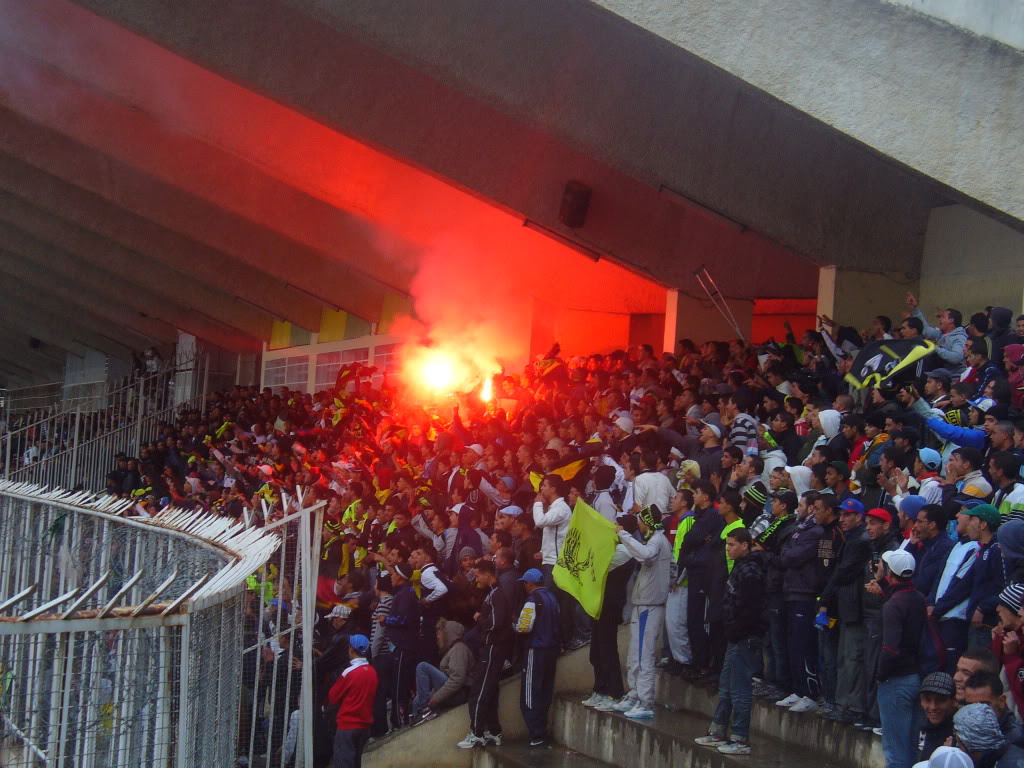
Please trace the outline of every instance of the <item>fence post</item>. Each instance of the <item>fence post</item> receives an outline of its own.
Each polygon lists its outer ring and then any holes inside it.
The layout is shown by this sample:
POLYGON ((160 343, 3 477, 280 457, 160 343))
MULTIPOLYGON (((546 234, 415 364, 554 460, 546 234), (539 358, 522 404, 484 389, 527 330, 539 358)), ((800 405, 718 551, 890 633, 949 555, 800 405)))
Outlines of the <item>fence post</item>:
POLYGON ((81 403, 76 408, 74 425, 74 429, 71 460, 70 465, 71 467, 69 475, 66 479, 71 488, 77 487, 76 481, 79 445, 80 441, 81 403))
POLYGON ((4 475, 8 479, 10 475, 13 444, 12 437, 12 432, 9 423, 6 438, 7 447, 5 461, 5 471, 4 475))
POLYGON ((131 456, 137 453, 142 441, 142 425, 143 415, 145 408, 145 383, 146 377, 142 376, 139 380, 139 391, 137 397, 136 430, 135 428, 136 436, 131 451, 131 456))
POLYGON ((209 374, 210 358, 209 353, 204 355, 203 362, 203 380, 201 392, 202 403, 201 412, 204 418, 206 417, 207 399, 206 397, 207 393, 209 374))

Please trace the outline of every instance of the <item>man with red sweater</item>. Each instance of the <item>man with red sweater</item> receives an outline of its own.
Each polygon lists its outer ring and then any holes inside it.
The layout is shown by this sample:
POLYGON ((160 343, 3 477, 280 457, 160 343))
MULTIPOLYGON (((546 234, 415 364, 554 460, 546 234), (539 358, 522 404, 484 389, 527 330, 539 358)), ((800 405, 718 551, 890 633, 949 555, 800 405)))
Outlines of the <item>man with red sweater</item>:
POLYGON ((327 705, 338 706, 332 768, 360 768, 362 752, 368 740, 370 727, 373 721, 373 708, 378 682, 377 673, 368 662, 366 657, 370 644, 366 636, 357 633, 349 638, 349 650, 350 664, 341 674, 328 693, 327 705))

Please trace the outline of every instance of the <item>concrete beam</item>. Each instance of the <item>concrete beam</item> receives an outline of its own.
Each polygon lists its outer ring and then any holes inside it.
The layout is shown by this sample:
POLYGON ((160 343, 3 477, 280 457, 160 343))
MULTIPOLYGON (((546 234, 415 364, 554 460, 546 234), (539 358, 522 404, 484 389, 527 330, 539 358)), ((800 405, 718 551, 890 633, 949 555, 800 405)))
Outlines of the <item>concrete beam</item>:
POLYGON ((118 246, 59 218, 45 213, 5 190, 0 190, 0 235, 10 248, 26 254, 57 251, 72 259, 121 284, 129 284, 133 290, 148 289, 166 300, 185 303, 193 311, 206 315, 251 337, 263 340, 269 339, 271 319, 269 315, 244 305, 188 275, 118 246))
POLYGON ((238 329, 229 327, 180 300, 189 298, 187 292, 175 296, 161 295, 150 288, 151 282, 133 283, 117 273, 97 269, 60 250, 39 242, 7 224, 0 223, 0 270, 45 285, 50 281, 71 281, 84 306, 103 305, 123 306, 145 316, 164 322, 223 348, 235 351, 258 351, 261 347, 261 340, 238 329))
POLYGON ((49 343, 58 344, 61 338, 67 338, 113 356, 129 360, 131 351, 138 352, 157 343, 158 339, 143 335, 133 328, 121 327, 90 311, 68 306, 66 302, 35 290, 19 281, 4 278, 0 283, 0 322, 33 335, 49 343))
POLYGON ((158 343, 174 344, 177 340, 177 330, 173 324, 148 315, 144 312, 131 308, 124 302, 112 301, 106 297, 83 289, 79 284, 54 280, 52 273, 35 269, 13 254, 0 250, 0 274, 4 274, 4 283, 10 288, 19 289, 33 301, 45 297, 63 304, 70 313, 86 311, 104 319, 115 327, 133 331, 158 343))
POLYGON ((73 347, 74 354, 84 357, 83 351, 89 349, 124 360, 130 360, 132 347, 119 340, 98 332, 68 318, 61 318, 39 308, 11 303, 10 307, 0 308, 0 322, 9 327, 40 339, 51 345, 61 347, 68 346, 73 347))
MULTIPOLYGON (((208 159, 200 155, 158 156, 159 145, 152 145, 150 157, 141 148, 128 160, 118 160, 117 147, 102 142, 103 126, 88 119, 94 110, 104 113, 104 102, 79 89, 71 99, 81 111, 78 120, 66 116, 56 125, 32 123, 10 111, 0 111, 0 149, 102 197, 127 210, 235 257, 250 267, 258 269, 373 322, 379 320, 387 285, 353 269, 335 255, 314 249, 257 222, 261 212, 271 219, 275 200, 253 177, 242 174, 242 164, 226 169, 235 174, 219 177, 219 184, 208 188, 214 181, 208 177, 185 185, 189 178, 208 159), (221 195, 230 201, 232 189, 243 189, 257 200, 245 217, 212 201, 221 195), (79 142, 89 125, 94 131, 84 138, 101 145, 100 151, 79 142), (183 168, 169 180, 169 167, 183 168), (196 196, 205 189, 206 199, 196 196), (84 107, 77 99, 86 99, 84 107)), ((373 229, 345 226, 337 234, 353 257, 384 264, 383 254, 372 244, 373 229)), ((43 102, 38 93, 29 99, 32 86, 27 84, 19 109, 43 102)), ((107 123, 107 131, 126 137, 121 131, 141 126, 130 122, 119 130, 107 123)), ((113 119, 119 120, 138 113, 126 109, 113 119)), ((32 73, 47 80, 45 71, 32 73)))
POLYGON ((186 274, 194 284, 206 285, 223 294, 225 303, 242 302, 250 308, 283 319, 310 330, 319 330, 322 306, 279 281, 219 251, 122 209, 94 194, 74 186, 23 161, 0 152, 0 189, 36 210, 39 215, 24 221, 26 226, 39 219, 42 226, 62 221, 80 231, 81 243, 73 250, 89 250, 98 258, 135 259, 186 274))
POLYGON ((66 361, 67 350, 61 347, 43 342, 37 338, 38 346, 33 347, 31 342, 32 336, 14 329, 3 327, 0 331, 0 343, 4 349, 21 350, 26 350, 32 355, 42 361, 46 361, 52 364, 63 367, 66 361))
MULTIPOLYGON (((595 186, 593 218, 580 233, 590 244, 673 285, 692 284, 691 263, 679 269, 680 251, 672 237, 678 228, 657 191, 664 187, 823 264, 855 264, 864 268, 916 270, 928 212, 938 197, 936 186, 701 60, 578 0, 553 3, 548 0, 483 5, 466 0, 423 4, 339 4, 325 0, 227 0, 212 6, 202 0, 180 0, 173 7, 119 0, 74 0, 79 4, 209 69, 345 133, 384 149, 522 215, 557 229, 558 201, 566 179, 584 179, 595 186)), ((734 259, 736 273, 746 272, 742 254, 734 259)), ((719 262, 736 249, 719 248, 719 262)))

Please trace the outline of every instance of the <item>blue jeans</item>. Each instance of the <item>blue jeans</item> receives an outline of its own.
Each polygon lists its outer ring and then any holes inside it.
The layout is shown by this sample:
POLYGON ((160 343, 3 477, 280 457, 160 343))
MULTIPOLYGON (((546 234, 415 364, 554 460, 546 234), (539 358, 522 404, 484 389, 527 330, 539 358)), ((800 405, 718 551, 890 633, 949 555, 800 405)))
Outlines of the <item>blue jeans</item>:
POLYGON ((416 683, 416 692, 413 704, 413 712, 416 713, 427 707, 431 696, 444 685, 449 677, 428 662, 420 662, 416 667, 415 675, 416 683))
POLYGON ((918 746, 918 735, 920 723, 920 707, 918 703, 918 693, 920 686, 920 675, 914 674, 892 678, 878 683, 877 698, 882 726, 882 744, 887 768, 910 768, 915 763, 918 746))
POLYGON ((717 735, 725 736, 732 720, 731 737, 733 741, 748 741, 752 707, 752 681, 756 660, 761 655, 761 637, 749 637, 737 642, 728 644, 719 683, 719 699, 714 713, 711 731, 717 735))
POLYGON ((361 759, 363 750, 369 737, 369 729, 359 730, 336 730, 335 733, 332 768, 361 768, 361 759))

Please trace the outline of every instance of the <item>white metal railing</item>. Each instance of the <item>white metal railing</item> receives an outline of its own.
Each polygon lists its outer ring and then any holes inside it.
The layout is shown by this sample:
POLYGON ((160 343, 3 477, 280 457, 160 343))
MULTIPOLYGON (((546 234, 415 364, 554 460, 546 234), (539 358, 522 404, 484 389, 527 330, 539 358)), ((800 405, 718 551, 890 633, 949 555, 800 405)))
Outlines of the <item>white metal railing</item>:
POLYGON ((209 371, 209 359, 206 355, 180 361, 108 391, 98 400, 90 401, 87 409, 80 399, 72 411, 62 410, 8 432, 0 438, 0 446, 4 454, 4 478, 54 487, 81 488, 97 491, 104 489, 105 476, 114 466, 114 455, 121 451, 131 456, 137 453, 141 443, 155 440, 160 422, 172 422, 181 409, 204 410, 209 371))
POLYGON ((6 744, 5 766, 36 766, 192 768, 235 765, 240 756, 249 756, 249 765, 285 765, 272 738, 289 733, 294 745, 289 756, 294 766, 312 766, 312 632, 306 632, 290 646, 300 651, 282 655, 279 649, 314 622, 316 567, 311 533, 322 523, 323 503, 302 509, 300 500, 291 516, 276 527, 249 529, 232 519, 168 508, 149 520, 122 517, 132 502, 0 481, 0 724, 6 744), (245 580, 255 573, 265 580, 272 560, 276 570, 277 610, 258 608, 254 628, 243 610, 254 600, 245 580), (282 710, 273 684, 283 679, 278 666, 301 658, 297 703, 282 710), (254 694, 247 690, 245 672, 255 658, 254 694), (248 722, 239 706, 246 690, 248 722), (292 595, 309 594, 300 606, 292 595), (286 621, 286 599, 294 620, 286 621))

